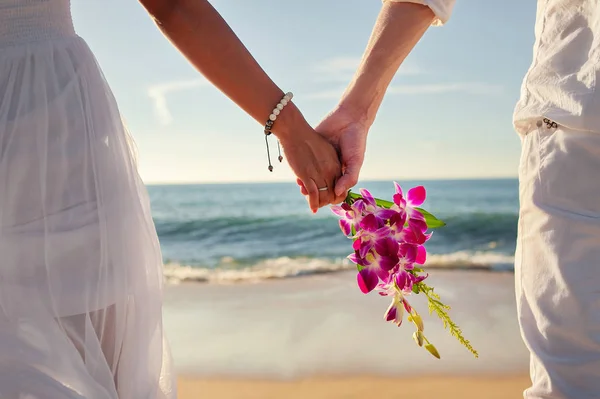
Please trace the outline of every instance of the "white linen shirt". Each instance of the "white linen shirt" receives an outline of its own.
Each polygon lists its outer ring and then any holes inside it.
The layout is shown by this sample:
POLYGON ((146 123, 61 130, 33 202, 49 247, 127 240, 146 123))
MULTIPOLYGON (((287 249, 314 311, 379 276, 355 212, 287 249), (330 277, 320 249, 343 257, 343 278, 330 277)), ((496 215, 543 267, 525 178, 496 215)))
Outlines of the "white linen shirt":
MULTIPOLYGON (((535 40, 532 63, 522 82, 520 99, 515 108, 513 119, 517 133, 525 134, 535 128, 536 123, 542 118, 548 118, 563 126, 576 130, 600 132, 600 92, 596 92, 597 82, 600 71, 600 0, 538 0, 535 29, 535 40)), ((451 14, 456 0, 384 0, 382 1, 407 2, 426 5, 436 14, 433 25, 442 25, 447 22, 451 14)))

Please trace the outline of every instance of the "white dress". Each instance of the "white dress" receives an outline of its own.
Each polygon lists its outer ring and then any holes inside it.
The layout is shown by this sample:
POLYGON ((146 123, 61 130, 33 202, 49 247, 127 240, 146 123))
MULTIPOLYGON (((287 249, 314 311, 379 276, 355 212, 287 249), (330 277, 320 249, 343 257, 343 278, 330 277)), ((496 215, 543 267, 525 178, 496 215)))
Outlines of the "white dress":
POLYGON ((84 41, 74 33, 69 0, 0 0, 0 399, 156 399, 175 398, 174 379, 162 327, 162 259, 145 188, 138 174, 130 140, 121 120, 116 103, 94 57, 84 41))

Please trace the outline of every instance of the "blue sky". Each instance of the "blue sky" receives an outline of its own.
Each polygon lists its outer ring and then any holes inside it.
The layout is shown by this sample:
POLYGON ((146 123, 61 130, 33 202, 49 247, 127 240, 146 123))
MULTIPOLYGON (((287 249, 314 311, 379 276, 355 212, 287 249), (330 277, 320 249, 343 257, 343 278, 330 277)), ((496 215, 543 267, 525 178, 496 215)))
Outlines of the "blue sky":
MULTIPOLYGON (((512 112, 519 95, 520 85, 532 57, 535 1, 505 0, 501 2, 474 0, 458 0, 453 17, 445 27, 431 27, 401 68, 391 87, 369 136, 367 155, 361 179, 401 179, 511 177, 516 175, 520 144, 512 126, 512 112)), ((104 0, 95 2, 73 1, 73 11, 77 30, 94 51, 115 94, 124 118, 137 143, 142 178, 148 183, 225 182, 253 181, 290 181, 293 176, 287 165, 277 166, 274 173, 267 172, 262 128, 195 71, 161 34, 135 0, 104 0)), ((296 102, 310 123, 315 124, 335 105, 362 53, 381 5, 380 0, 313 0, 291 1, 259 0, 216 0, 212 2, 264 68, 283 90, 294 92, 296 102)))

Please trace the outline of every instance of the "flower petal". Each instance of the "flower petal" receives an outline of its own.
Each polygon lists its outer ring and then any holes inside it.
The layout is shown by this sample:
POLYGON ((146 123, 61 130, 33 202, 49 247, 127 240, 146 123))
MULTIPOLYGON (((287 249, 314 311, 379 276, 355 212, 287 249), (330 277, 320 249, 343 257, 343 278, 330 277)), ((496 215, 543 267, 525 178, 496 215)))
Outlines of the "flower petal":
POLYGON ((395 193, 401 195, 399 196, 403 196, 403 192, 401 186, 396 182, 394 182, 395 189, 395 193))
POLYGON ((339 219, 339 224, 340 228, 344 235, 348 236, 351 234, 352 230, 352 225, 348 220, 342 219, 340 221, 339 219))
POLYGON ((377 217, 378 217, 385 220, 389 220, 399 213, 395 210, 391 209, 380 208, 382 209, 378 209, 376 213, 377 217))
POLYGON ((331 211, 338 216, 342 217, 346 217, 347 210, 345 209, 341 206, 337 205, 334 205, 330 207, 331 211))
POLYGON ((359 248, 359 256, 363 258, 366 258, 370 251, 372 247, 372 242, 368 241, 370 242, 363 242, 359 248))
POLYGON ((385 321, 391 321, 396 320, 397 314, 396 302, 394 298, 388 308, 384 317, 385 321))
POLYGON ((384 256, 397 256, 399 249, 399 243, 393 239, 388 237, 380 239, 375 242, 375 250, 379 255, 384 256))
POLYGON ((366 202, 370 205, 371 205, 375 206, 376 204, 375 200, 371 193, 368 190, 364 189, 360 189, 360 193, 365 202, 366 202))
POLYGON ((407 199, 408 203, 412 206, 418 206, 423 204, 426 198, 426 191, 424 187, 422 186, 418 186, 409 190, 407 194, 407 199))
POLYGON ((357 278, 357 282, 360 289, 365 294, 370 292, 377 286, 378 282, 378 278, 376 273, 372 269, 365 268, 358 273, 357 278))
POLYGON ((417 255, 417 246, 415 245, 403 243, 399 247, 398 255, 406 261, 406 262, 411 264, 415 262, 417 255))
POLYGON ((366 207, 365 201, 361 199, 359 199, 355 201, 352 206, 351 209, 359 215, 363 213, 366 207))
POLYGON ((392 198, 393 198, 393 201, 399 208, 404 209, 406 206, 406 201, 401 194, 394 194, 392 198))
MULTIPOLYGON (((399 258, 396 256, 382 256, 379 260, 379 265, 382 270, 388 272, 394 269, 399 263, 399 258)), ((386 277, 385 275, 382 277, 386 277)))
POLYGON ((359 224, 361 229, 368 231, 375 231, 381 226, 380 221, 374 214, 367 214, 360 222, 359 224))
POLYGON ((425 264, 427 258, 427 254, 426 249, 423 245, 419 245, 417 248, 417 253, 415 261, 415 263, 422 265, 425 264))

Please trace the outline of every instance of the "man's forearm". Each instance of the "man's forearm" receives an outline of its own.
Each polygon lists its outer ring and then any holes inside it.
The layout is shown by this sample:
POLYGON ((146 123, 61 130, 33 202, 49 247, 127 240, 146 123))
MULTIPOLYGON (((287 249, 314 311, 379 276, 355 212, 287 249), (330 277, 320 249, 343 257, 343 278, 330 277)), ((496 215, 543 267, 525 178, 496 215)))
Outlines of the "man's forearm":
POLYGON ((350 109, 360 117, 360 121, 368 126, 372 124, 389 85, 401 64, 434 20, 435 16, 429 7, 412 3, 395 3, 385 2, 376 23, 359 67, 353 79, 346 90, 340 102, 340 107, 350 109))
MULTIPOLYGON (((264 123, 284 93, 268 76, 209 2, 205 0, 140 0, 153 17, 164 34, 203 75, 258 122, 264 123)), ((291 102, 277 119, 273 127, 274 133, 278 135, 287 134, 290 128, 306 122, 296 107, 291 102)))

